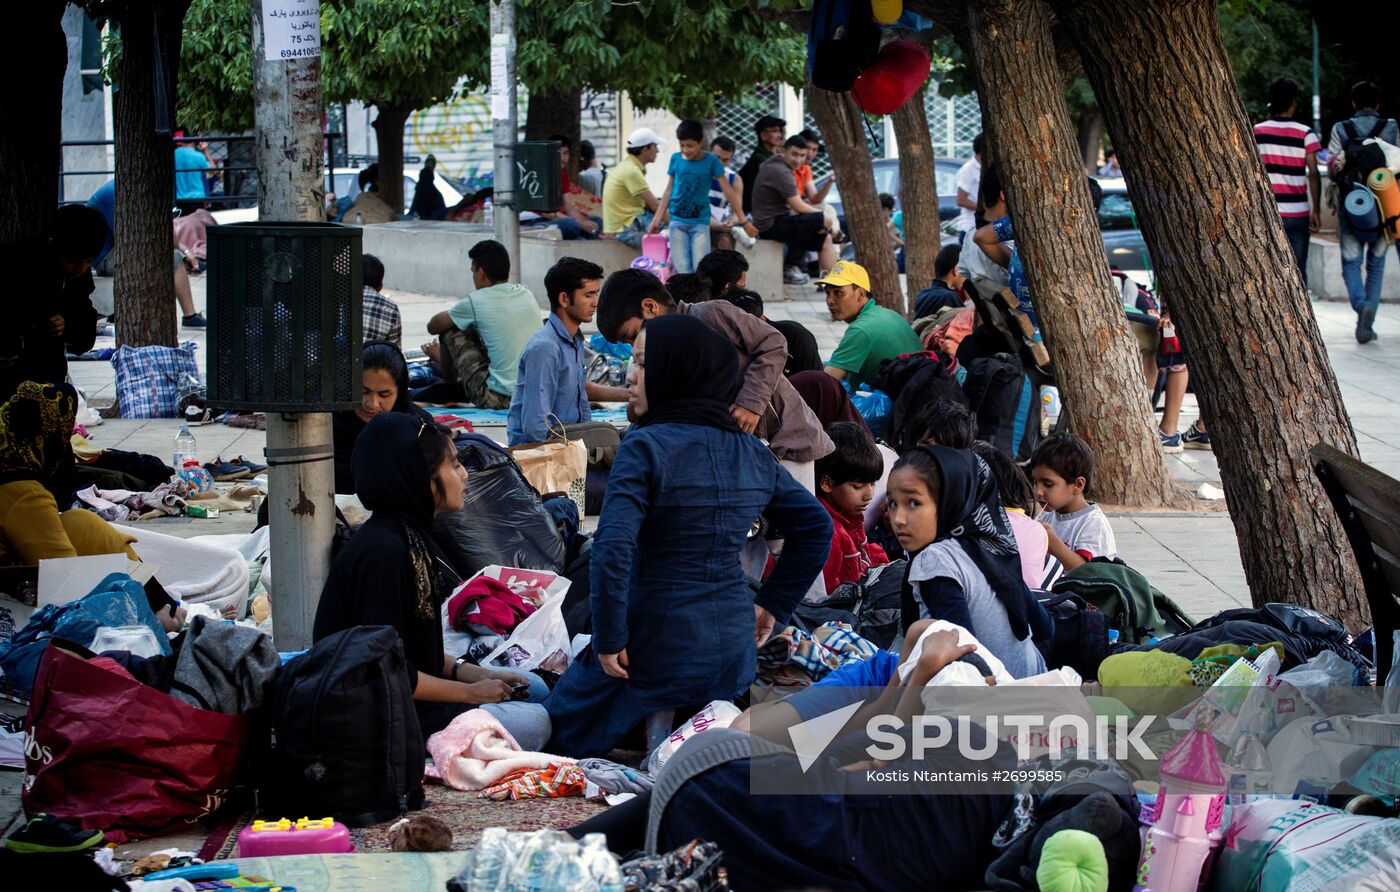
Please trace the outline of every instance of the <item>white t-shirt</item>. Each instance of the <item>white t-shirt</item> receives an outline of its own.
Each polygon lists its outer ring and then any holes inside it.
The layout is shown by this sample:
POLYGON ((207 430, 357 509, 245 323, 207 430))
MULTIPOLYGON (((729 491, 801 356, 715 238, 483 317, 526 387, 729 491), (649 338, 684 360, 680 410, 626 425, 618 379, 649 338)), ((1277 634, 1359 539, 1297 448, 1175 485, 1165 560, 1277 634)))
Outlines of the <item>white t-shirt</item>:
MULTIPOLYGON (((1084 509, 1069 513, 1050 511, 1041 516, 1050 527, 1070 549, 1089 552, 1093 557, 1117 558, 1116 541, 1108 518, 1096 504, 1090 502, 1084 509)), ((1045 568, 1046 572, 1041 588, 1048 590, 1063 571, 1059 561, 1052 556, 1047 555, 1045 568)))
MULTIPOLYGON (((959 273, 971 281, 972 285, 985 297, 990 298, 1009 285, 1009 274, 1007 269, 992 261, 975 242, 972 231, 964 235, 958 269, 959 273)), ((1006 245, 1014 252, 1014 241, 1006 245)))
MULTIPOLYGON (((973 157, 963 164, 956 173, 955 184, 956 188, 964 191, 973 202, 977 203, 980 183, 981 166, 977 158, 973 157)), ((963 232, 971 231, 975 226, 975 211, 960 207, 960 214, 957 225, 958 229, 963 232)))

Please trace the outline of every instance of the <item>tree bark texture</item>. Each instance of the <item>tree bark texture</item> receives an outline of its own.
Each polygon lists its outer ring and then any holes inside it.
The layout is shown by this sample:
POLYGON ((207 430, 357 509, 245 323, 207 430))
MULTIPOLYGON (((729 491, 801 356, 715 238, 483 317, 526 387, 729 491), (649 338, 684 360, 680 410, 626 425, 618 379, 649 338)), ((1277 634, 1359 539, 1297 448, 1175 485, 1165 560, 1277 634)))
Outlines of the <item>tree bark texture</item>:
POLYGON ((7 52, 3 66, 7 88, 0 92, 0 119, 8 123, 0 129, 0 244, 40 234, 57 204, 61 132, 62 91, 67 58, 67 46, 62 24, 66 3, 46 0, 39 2, 16 4, 10 11, 15 34, 20 36, 27 52, 7 52))
MULTIPOLYGON (((173 268, 174 237, 171 216, 174 199, 174 145, 169 134, 157 133, 157 101, 153 83, 156 49, 151 6, 137 5, 120 21, 122 48, 118 86, 113 96, 115 157, 115 241, 117 252, 114 287, 117 343, 133 346, 175 345, 177 336, 173 268)), ((178 35, 172 52, 178 60, 178 35)))
POLYGON ((1356 441, 1305 290, 1299 279, 1221 39, 1214 2, 1202 0, 1092 0, 1060 5, 1073 19, 1086 71, 1115 139, 1129 191, 1158 275, 1159 293, 1169 306, 1191 363, 1192 380, 1210 431, 1254 604, 1278 601, 1305 603, 1343 620, 1354 633, 1364 628, 1367 608, 1348 541, 1311 469, 1307 450, 1320 441, 1356 455, 1356 441))
POLYGON ((576 179, 578 170, 578 147, 581 136, 581 111, 582 91, 578 88, 563 92, 530 92, 528 100, 527 117, 525 125, 525 138, 529 140, 544 140, 561 133, 571 141, 572 149, 567 167, 571 180, 576 179))
POLYGON ((866 268, 871 280, 872 296, 879 304, 905 314, 904 298, 900 289, 897 262, 888 242, 885 215, 879 203, 870 155, 865 136, 863 116, 850 95, 834 93, 814 87, 808 82, 806 93, 810 108, 825 141, 840 190, 847 231, 854 243, 858 263, 866 268))
POLYGON ((380 197, 397 213, 402 214, 406 205, 404 193, 404 128, 409 117, 414 110, 406 105, 376 104, 376 117, 373 124, 377 136, 379 175, 378 185, 380 197))
POLYGON ((899 159, 901 209, 903 216, 905 269, 908 307, 912 314, 915 298, 920 290, 929 286, 935 276, 935 264, 942 242, 933 148, 924 101, 927 85, 893 114, 893 124, 899 159))
POLYGON ((1093 497, 1100 502, 1139 507, 1185 505, 1188 497, 1174 481, 1158 442, 1135 342, 1129 333, 1119 293, 1112 278, 1063 93, 1046 5, 1040 0, 974 0, 969 4, 974 66, 990 152, 1001 175, 1015 225, 1017 250, 1024 266, 1071 427, 1094 451, 1093 497))

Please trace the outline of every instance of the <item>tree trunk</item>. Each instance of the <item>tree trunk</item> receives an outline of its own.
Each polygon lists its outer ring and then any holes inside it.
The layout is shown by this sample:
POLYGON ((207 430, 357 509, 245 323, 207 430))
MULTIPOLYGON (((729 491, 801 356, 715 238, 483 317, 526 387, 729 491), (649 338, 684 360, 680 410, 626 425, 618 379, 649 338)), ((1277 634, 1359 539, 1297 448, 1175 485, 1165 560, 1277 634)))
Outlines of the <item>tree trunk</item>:
POLYGON ((1096 107, 1085 112, 1080 121, 1077 135, 1082 163, 1087 172, 1093 175, 1097 173, 1098 159, 1106 129, 1106 121, 1101 110, 1096 107))
POLYGON ((942 243, 933 148, 924 101, 927 85, 892 115, 899 160, 900 201, 903 219, 907 306, 912 314, 916 295, 933 281, 936 259, 942 243))
MULTIPOLYGON (((135 346, 176 345, 176 308, 172 260, 174 241, 171 213, 174 202, 174 146, 169 134, 157 133, 156 95, 153 86, 156 47, 150 5, 136 8, 121 23, 122 50, 118 88, 114 93, 115 195, 115 243, 118 247, 114 286, 117 343, 135 346)), ((178 59, 178 44, 172 49, 178 59)))
POLYGON ((565 92, 530 92, 528 100, 527 117, 525 125, 525 138, 531 140, 544 140, 559 133, 569 138, 573 148, 570 154, 568 170, 571 180, 576 179, 578 170, 578 145, 581 138, 581 110, 582 90, 576 88, 565 92))
POLYGON ((66 3, 46 0, 39 2, 16 4, 11 10, 15 32, 34 55, 14 51, 6 54, 4 81, 12 86, 0 92, 0 119, 10 123, 0 129, 0 243, 41 234, 57 201, 61 132, 62 91, 67 58, 67 42, 61 25, 66 3))
POLYGON ((378 182, 379 196, 398 214, 402 214, 406 207, 404 192, 404 131, 406 123, 413 110, 406 105, 376 104, 377 113, 373 125, 377 135, 379 177, 378 182))
POLYGON ((1129 333, 1118 289, 1114 285, 1074 139, 1050 30, 1048 7, 1040 0, 974 0, 969 5, 973 59, 990 151, 1001 174, 1015 226, 1018 248, 1073 431, 1087 442, 1095 454, 1094 498, 1101 502, 1139 507, 1186 505, 1188 496, 1174 482, 1157 439, 1135 342, 1129 333))
POLYGON ((1085 68, 1114 136, 1131 197, 1156 269, 1160 287, 1188 351, 1195 390, 1209 424, 1253 602, 1302 602, 1337 617, 1356 633, 1366 625, 1367 607, 1347 539, 1311 469, 1308 448, 1321 441, 1356 455, 1356 441, 1306 293, 1298 276, 1222 43, 1214 3, 1204 0, 1090 0, 1058 6, 1073 22, 1085 68))
POLYGON ((871 279, 872 297, 881 305, 905 314, 904 298, 900 289, 897 263, 888 241, 885 216, 878 199, 862 114, 849 94, 832 93, 812 86, 809 81, 806 91, 811 111, 824 138, 840 190, 847 231, 853 241, 858 262, 867 269, 871 279))

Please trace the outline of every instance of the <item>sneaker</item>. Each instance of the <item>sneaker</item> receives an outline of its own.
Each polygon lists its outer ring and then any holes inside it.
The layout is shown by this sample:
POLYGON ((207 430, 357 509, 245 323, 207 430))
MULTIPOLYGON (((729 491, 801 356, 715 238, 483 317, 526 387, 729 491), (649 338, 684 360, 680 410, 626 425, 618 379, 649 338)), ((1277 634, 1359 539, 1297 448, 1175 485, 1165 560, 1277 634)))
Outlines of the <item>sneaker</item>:
POLYGON ((731 229, 731 234, 745 249, 750 250, 756 245, 756 239, 748 234, 742 226, 736 226, 731 229))
POLYGON ((185 410, 183 417, 186 423, 191 426, 203 426, 212 423, 214 416, 210 409, 196 405, 189 405, 185 410))
POLYGON ((267 466, 247 460, 244 456, 240 455, 231 464, 240 465, 249 469, 251 475, 257 475, 267 470, 267 466))
POLYGON ((1174 433, 1169 435, 1158 429, 1159 437, 1162 448, 1165 453, 1179 453, 1183 451, 1183 438, 1180 432, 1174 433))
POLYGON ((5 840, 5 846, 13 851, 21 853, 71 853, 91 848, 101 843, 105 837, 103 831, 83 829, 73 824, 61 821, 51 816, 41 813, 27 822, 5 840))
POLYGON ((796 266, 791 266, 784 269, 783 279, 786 284, 799 285, 803 285, 809 283, 810 277, 804 273, 796 266))
POLYGON ((221 457, 217 457, 214 462, 207 463, 202 466, 213 478, 217 482, 226 482, 243 479, 252 476, 253 472, 245 465, 234 462, 225 462, 221 457))
POLYGON ((1184 448, 1203 449, 1211 450, 1211 442, 1209 432, 1199 430, 1197 423, 1194 421, 1188 431, 1181 435, 1181 438, 1184 448))
POLYGON ((201 313, 197 312, 191 315, 184 316, 182 320, 182 326, 189 328, 207 328, 207 321, 201 313))

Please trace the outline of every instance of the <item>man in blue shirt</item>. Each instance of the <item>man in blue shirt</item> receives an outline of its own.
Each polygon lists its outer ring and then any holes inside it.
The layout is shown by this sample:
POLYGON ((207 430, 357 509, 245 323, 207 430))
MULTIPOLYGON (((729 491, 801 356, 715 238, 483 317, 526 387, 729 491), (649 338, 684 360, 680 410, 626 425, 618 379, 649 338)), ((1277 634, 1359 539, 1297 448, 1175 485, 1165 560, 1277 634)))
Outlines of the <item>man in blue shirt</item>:
POLYGON ((511 446, 547 441, 552 420, 568 425, 591 421, 590 400, 618 401, 627 399, 627 389, 596 384, 586 381, 581 326, 594 318, 603 275, 602 267, 578 258, 564 257, 547 272, 544 281, 551 303, 551 314, 541 328, 532 335, 521 352, 507 423, 508 442, 511 446))
POLYGON ((209 194, 206 182, 206 173, 212 173, 216 166, 208 154, 208 143, 202 141, 193 146, 181 144, 174 151, 175 185, 175 196, 177 206, 187 213, 205 205, 205 200, 209 194))

